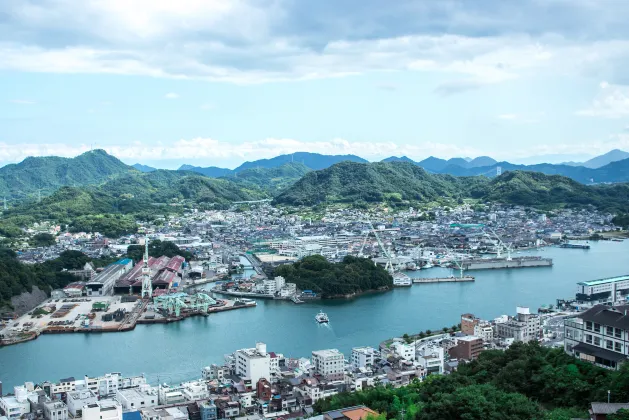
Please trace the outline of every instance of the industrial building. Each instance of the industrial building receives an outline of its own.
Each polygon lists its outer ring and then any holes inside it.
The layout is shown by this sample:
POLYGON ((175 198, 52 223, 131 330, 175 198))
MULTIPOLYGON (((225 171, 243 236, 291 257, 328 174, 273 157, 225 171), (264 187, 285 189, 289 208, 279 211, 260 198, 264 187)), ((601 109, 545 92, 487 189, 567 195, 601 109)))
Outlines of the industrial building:
MULTIPOLYGON (((185 260, 182 256, 176 256, 171 258, 164 256, 158 258, 148 257, 148 264, 152 286, 152 290, 161 289, 167 290, 178 285, 183 274, 183 264, 185 260)), ((139 262, 130 270, 116 281, 113 291, 117 294, 142 293, 142 280, 143 276, 142 269, 145 263, 139 262)))
POLYGON ((123 275, 131 270, 133 266, 133 263, 131 259, 122 259, 109 265, 100 273, 86 283, 87 296, 108 296, 113 294, 115 284, 123 275))
POLYGON ((564 348, 566 352, 580 359, 606 368, 617 369, 619 365, 629 359, 629 305, 608 306, 604 305, 597 305, 577 316, 564 321, 564 348))
POLYGON ((609 303, 613 304, 617 302, 627 301, 629 294, 629 275, 624 275, 610 278, 581 282, 577 283, 577 291, 576 298, 577 302, 581 302, 594 304, 601 303, 609 303))

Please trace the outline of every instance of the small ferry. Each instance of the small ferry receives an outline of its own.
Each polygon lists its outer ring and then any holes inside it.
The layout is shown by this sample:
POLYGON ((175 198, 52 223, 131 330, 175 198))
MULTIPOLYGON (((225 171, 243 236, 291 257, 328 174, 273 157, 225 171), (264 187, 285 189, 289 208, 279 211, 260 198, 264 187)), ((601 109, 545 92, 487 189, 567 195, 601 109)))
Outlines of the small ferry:
POLYGON ((403 273, 399 272, 398 272, 393 275, 393 286, 396 287, 409 287, 413 285, 411 278, 407 275, 403 273))
POLYGON ((329 321, 328 315, 321 311, 315 316, 315 320, 320 324, 327 324, 329 321))

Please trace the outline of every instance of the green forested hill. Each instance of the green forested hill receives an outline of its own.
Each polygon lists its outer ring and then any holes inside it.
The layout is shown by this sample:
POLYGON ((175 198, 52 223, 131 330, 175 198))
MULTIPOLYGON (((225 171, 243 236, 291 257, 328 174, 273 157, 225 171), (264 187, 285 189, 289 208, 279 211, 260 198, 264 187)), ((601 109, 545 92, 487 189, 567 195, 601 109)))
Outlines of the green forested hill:
POLYGON ((422 168, 407 162, 386 162, 366 163, 342 162, 323 170, 310 172, 292 186, 277 196, 275 201, 282 204, 301 205, 312 205, 324 202, 340 202, 353 203, 357 202, 410 201, 426 202, 444 198, 457 198, 468 191, 479 188, 490 181, 485 177, 458 178, 447 175, 431 175, 422 168))
POLYGON ((249 185, 253 185, 262 189, 274 195, 289 187, 299 180, 304 175, 312 170, 308 167, 300 162, 288 162, 278 167, 266 168, 262 167, 246 169, 231 176, 222 178, 236 183, 243 186, 249 185))
POLYGON ((490 180, 484 176, 466 177, 455 177, 450 175, 430 174, 421 168, 408 162, 382 162, 365 164, 348 162, 344 162, 323 170, 311 172, 276 197, 275 202, 279 204, 300 205, 315 205, 321 203, 400 202, 424 202, 445 199, 473 198, 485 201, 494 201, 512 204, 553 207, 594 205, 599 208, 616 212, 629 212, 629 184, 618 184, 586 186, 563 176, 521 171, 507 172, 490 180))
POLYGON ((52 157, 29 157, 17 164, 11 164, 0 168, 0 195, 22 199, 41 190, 42 195, 48 195, 62 186, 79 186, 99 184, 107 180, 125 173, 136 172, 136 170, 102 150, 94 150, 82 154, 74 158, 52 157))

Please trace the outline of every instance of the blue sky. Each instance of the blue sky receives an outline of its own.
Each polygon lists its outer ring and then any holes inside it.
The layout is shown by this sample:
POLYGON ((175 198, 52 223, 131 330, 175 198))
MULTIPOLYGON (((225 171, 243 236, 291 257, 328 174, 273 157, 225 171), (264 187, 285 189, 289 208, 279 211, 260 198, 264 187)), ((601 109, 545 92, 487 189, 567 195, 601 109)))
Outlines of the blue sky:
POLYGON ((338 154, 353 153, 374 161, 396 154, 419 160, 432 155, 443 157, 488 155, 513 161, 579 159, 617 148, 629 150, 629 1, 616 0, 498 0, 456 1, 314 0, 5 0, 0 7, 0 163, 16 162, 31 154, 73 156, 93 147, 103 148, 129 163, 141 162, 170 169, 184 163, 233 167, 243 162, 298 151, 338 154))

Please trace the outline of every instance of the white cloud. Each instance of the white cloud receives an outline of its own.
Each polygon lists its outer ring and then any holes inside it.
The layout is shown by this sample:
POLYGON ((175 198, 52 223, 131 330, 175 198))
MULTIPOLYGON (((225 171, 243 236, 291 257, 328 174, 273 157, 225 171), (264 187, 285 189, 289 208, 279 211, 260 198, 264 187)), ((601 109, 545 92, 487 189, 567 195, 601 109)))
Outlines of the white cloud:
POLYGON ((9 102, 20 105, 32 105, 36 104, 36 102, 31 100, 21 99, 12 99, 14 100, 10 100, 9 102))
POLYGON ((615 85, 610 85, 604 82, 606 85, 601 84, 601 92, 588 108, 577 111, 577 115, 588 117, 615 118, 621 118, 629 116, 629 88, 615 85))
POLYGON ((169 99, 176 99, 180 97, 177 93, 172 92, 165 94, 164 98, 169 99))

